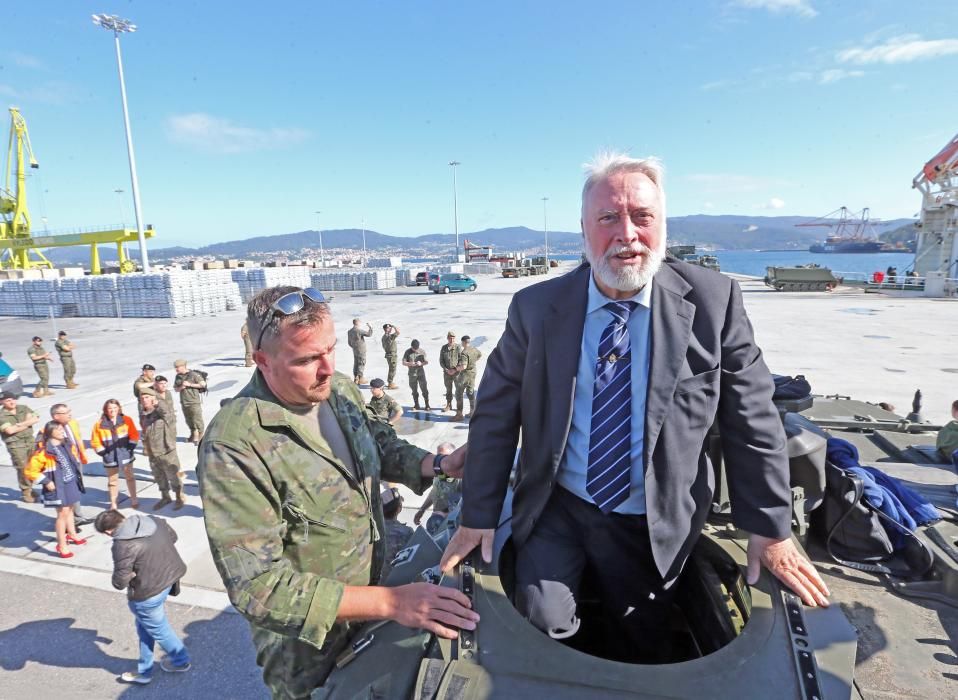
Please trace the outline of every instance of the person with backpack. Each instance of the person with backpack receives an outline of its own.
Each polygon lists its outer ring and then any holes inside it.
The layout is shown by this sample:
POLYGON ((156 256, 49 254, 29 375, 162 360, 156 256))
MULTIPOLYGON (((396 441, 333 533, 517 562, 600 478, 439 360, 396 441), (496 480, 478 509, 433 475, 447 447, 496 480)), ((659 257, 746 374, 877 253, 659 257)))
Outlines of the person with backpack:
POLYGON ((158 643, 167 655, 160 665, 165 672, 185 672, 191 669, 190 656, 185 646, 172 628, 166 616, 165 603, 168 596, 178 594, 180 580, 188 569, 176 549, 177 534, 165 520, 137 514, 127 518, 116 510, 99 513, 94 524, 97 531, 113 538, 112 550, 113 566, 112 585, 119 590, 127 589, 128 605, 135 618, 137 635, 139 639, 139 658, 136 672, 124 672, 119 679, 124 682, 144 685, 151 682, 154 663, 154 647, 158 643))
POLYGON ((207 390, 207 374, 201 371, 188 369, 187 359, 177 359, 174 363, 176 374, 173 390, 180 394, 181 405, 186 422, 191 431, 189 441, 195 445, 199 444, 204 432, 204 422, 202 412, 202 404, 203 396, 207 390))

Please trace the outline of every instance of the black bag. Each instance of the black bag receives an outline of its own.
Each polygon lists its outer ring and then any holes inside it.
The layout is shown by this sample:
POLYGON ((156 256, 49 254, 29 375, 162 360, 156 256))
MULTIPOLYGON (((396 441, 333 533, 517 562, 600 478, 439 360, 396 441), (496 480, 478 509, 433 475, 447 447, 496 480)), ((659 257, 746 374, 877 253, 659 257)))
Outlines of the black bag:
POLYGON ((866 572, 918 578, 927 573, 934 564, 934 555, 915 534, 871 505, 864 497, 863 481, 853 473, 826 462, 826 485, 823 502, 812 514, 812 526, 825 545, 828 553, 838 564, 866 572), (903 553, 907 568, 893 568, 882 563, 892 558, 896 552, 882 523, 887 523, 906 534, 907 544, 903 553))
POLYGON ((204 371, 198 370, 192 370, 201 376, 205 384, 207 385, 197 390, 201 393, 208 393, 208 373, 204 371))
POLYGON ((810 395, 811 391, 810 385, 803 375, 798 375, 794 377, 789 376, 773 375, 774 386, 773 401, 778 400, 799 399, 810 395))

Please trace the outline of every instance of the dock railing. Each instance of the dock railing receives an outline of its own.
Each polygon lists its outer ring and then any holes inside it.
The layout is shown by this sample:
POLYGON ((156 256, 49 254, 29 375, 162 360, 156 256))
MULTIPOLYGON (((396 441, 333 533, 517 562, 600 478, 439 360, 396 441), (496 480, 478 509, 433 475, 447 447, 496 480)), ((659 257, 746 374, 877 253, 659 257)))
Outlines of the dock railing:
MULTIPOLYGON (((919 292, 924 290, 926 278, 921 276, 916 277, 903 275, 884 276, 880 282, 874 281, 873 273, 833 271, 832 274, 837 278, 841 279, 843 284, 850 286, 862 287, 869 290, 888 290, 911 291, 919 292)), ((944 282, 945 296, 958 296, 958 278, 946 278, 944 282)))

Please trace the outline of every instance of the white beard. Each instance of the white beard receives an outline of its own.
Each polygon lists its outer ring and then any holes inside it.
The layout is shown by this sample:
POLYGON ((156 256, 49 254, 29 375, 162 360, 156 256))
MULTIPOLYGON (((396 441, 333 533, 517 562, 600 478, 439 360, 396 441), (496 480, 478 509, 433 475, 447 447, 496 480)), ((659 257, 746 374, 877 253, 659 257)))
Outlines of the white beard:
POLYGON ((660 266, 664 258, 664 243, 658 251, 654 251, 641 244, 632 247, 622 246, 608 250, 598 260, 594 260, 588 245, 585 246, 586 257, 593 269, 596 278, 606 286, 621 292, 637 292, 650 282, 660 266), (643 256, 643 261, 638 267, 630 266, 624 267, 617 271, 611 266, 610 258, 628 250, 639 250, 643 256))

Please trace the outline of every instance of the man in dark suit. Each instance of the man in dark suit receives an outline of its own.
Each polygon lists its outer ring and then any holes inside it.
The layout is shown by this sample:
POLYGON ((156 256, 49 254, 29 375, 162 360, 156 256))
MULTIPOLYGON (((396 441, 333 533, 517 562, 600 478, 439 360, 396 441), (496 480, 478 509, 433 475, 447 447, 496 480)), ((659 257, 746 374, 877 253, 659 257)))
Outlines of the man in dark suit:
POLYGON ((607 619, 615 621, 631 660, 655 660, 664 647, 655 630, 664 630, 676 580, 706 521, 713 488, 713 471, 702 449, 708 427, 719 420, 735 525, 749 533, 748 581, 756 582, 761 563, 811 605, 827 605, 828 590, 811 564, 790 541, 791 500, 784 430, 771 400, 774 384, 753 337, 737 283, 718 273, 665 257, 665 199, 660 162, 609 153, 592 162, 582 195, 582 225, 587 263, 565 276, 523 289, 512 300, 504 333, 488 361, 471 424, 460 528, 443 555, 442 568, 447 571, 477 545, 488 562, 519 434, 522 447, 510 521, 516 553, 516 596, 518 606, 536 626, 558 638, 572 636, 578 627, 575 601, 585 566, 594 570, 607 619))

